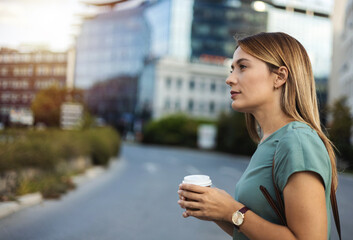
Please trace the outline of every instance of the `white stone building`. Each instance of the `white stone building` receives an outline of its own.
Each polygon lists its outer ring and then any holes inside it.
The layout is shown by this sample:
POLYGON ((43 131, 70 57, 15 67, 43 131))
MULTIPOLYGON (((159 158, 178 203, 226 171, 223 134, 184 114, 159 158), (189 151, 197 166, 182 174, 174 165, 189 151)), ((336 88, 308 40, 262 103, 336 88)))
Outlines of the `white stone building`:
POLYGON ((336 0, 335 3, 333 18, 333 46, 332 65, 331 74, 329 82, 329 101, 331 104, 336 100, 343 96, 348 97, 348 103, 351 107, 351 111, 353 114, 353 43, 353 0, 336 0))
POLYGON ((187 61, 177 60, 170 58, 163 58, 147 65, 140 79, 140 83, 138 87, 138 108, 142 109, 142 106, 149 106, 153 119, 159 118, 168 115, 178 113, 183 113, 190 116, 211 119, 216 119, 221 112, 229 112, 231 109, 230 89, 225 82, 230 70, 229 60, 223 60, 228 64, 206 64, 201 62, 197 63, 191 63, 187 61))

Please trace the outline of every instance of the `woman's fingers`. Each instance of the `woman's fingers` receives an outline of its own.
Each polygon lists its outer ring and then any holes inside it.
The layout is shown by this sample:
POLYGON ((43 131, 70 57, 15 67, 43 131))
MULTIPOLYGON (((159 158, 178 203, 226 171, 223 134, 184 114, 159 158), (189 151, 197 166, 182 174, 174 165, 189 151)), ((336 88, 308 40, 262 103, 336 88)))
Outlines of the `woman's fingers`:
POLYGON ((178 203, 179 204, 181 208, 188 209, 199 209, 201 208, 200 203, 192 201, 189 201, 179 200, 178 203))
POLYGON ((185 197, 183 198, 195 201, 201 201, 202 199, 202 198, 201 194, 187 191, 179 190, 178 189, 178 193, 180 197, 185 197))
POLYGON ((180 184, 179 189, 182 190, 188 191, 191 192, 200 193, 200 194, 204 193, 210 189, 209 187, 204 187, 192 184, 180 184))

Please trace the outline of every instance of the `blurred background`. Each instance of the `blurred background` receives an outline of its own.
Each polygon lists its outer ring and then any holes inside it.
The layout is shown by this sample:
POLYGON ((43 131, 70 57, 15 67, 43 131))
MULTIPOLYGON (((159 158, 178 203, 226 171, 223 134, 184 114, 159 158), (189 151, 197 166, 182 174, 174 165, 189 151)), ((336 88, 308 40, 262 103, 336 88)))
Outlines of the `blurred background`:
MULTIPOLYGON (((248 137, 243 114, 232 111, 229 89, 225 82, 230 70, 231 59, 236 46, 234 38, 262 32, 286 32, 302 43, 308 52, 313 68, 322 123, 336 147, 342 188, 338 190, 340 209, 348 209, 353 198, 353 134, 353 0, 133 0, 0 0, 0 217, 0 239, 140 239, 224 239, 225 235, 216 228, 210 228, 207 223, 181 219, 181 212, 177 207, 177 187, 184 175, 203 173, 210 175, 218 186, 232 194, 236 183, 257 146, 248 137), (186 231, 167 231, 171 225, 186 231), (13 214, 24 207, 34 205, 32 208, 13 214), (144 223, 138 213, 150 220, 144 223), (100 198, 101 194, 110 196, 108 200, 100 198), (34 215, 38 216, 36 221, 28 220, 34 215), (111 225, 108 232, 106 223, 108 219, 111 225), (162 206, 167 213, 162 213, 158 206, 162 206), (95 177, 95 183, 88 184, 95 177), (98 208, 100 215, 93 211, 98 208), (119 221, 113 213, 121 217, 119 221), (94 219, 84 223, 90 217, 94 219)), ((342 213, 344 234, 353 234, 350 216, 353 212, 346 211, 342 213)))

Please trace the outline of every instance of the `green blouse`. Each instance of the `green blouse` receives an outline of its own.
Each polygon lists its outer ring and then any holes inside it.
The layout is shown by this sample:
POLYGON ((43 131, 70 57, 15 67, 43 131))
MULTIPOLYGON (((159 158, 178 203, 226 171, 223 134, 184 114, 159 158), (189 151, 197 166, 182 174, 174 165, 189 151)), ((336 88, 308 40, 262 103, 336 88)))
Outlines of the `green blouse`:
MULTIPOLYGON (((330 238, 330 231, 331 227, 330 222, 330 199, 331 181, 332 175, 330 159, 324 144, 316 132, 305 123, 294 121, 284 126, 275 132, 258 145, 257 149, 253 155, 246 170, 236 185, 235 194, 235 199, 246 206, 259 216, 273 223, 280 224, 280 220, 272 209, 260 190, 258 186, 262 185, 267 188, 273 199, 275 199, 275 192, 272 179, 272 166, 273 158, 275 155, 275 166, 274 170, 275 176, 275 181, 280 191, 283 192, 289 178, 293 173, 303 171, 311 171, 320 175, 325 186, 326 205, 328 220, 328 238, 330 238)), ((248 239, 246 236, 235 229, 233 235, 233 239, 248 239)))

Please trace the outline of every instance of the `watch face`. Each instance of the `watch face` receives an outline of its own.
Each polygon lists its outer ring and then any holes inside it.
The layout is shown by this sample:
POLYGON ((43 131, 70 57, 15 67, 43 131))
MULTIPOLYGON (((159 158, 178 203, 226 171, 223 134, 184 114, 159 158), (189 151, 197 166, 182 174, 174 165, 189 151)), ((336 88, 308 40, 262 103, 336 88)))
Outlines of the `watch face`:
POLYGON ((234 213, 232 217, 232 219, 233 223, 237 226, 239 226, 243 223, 244 217, 244 215, 240 212, 238 211, 234 213))

